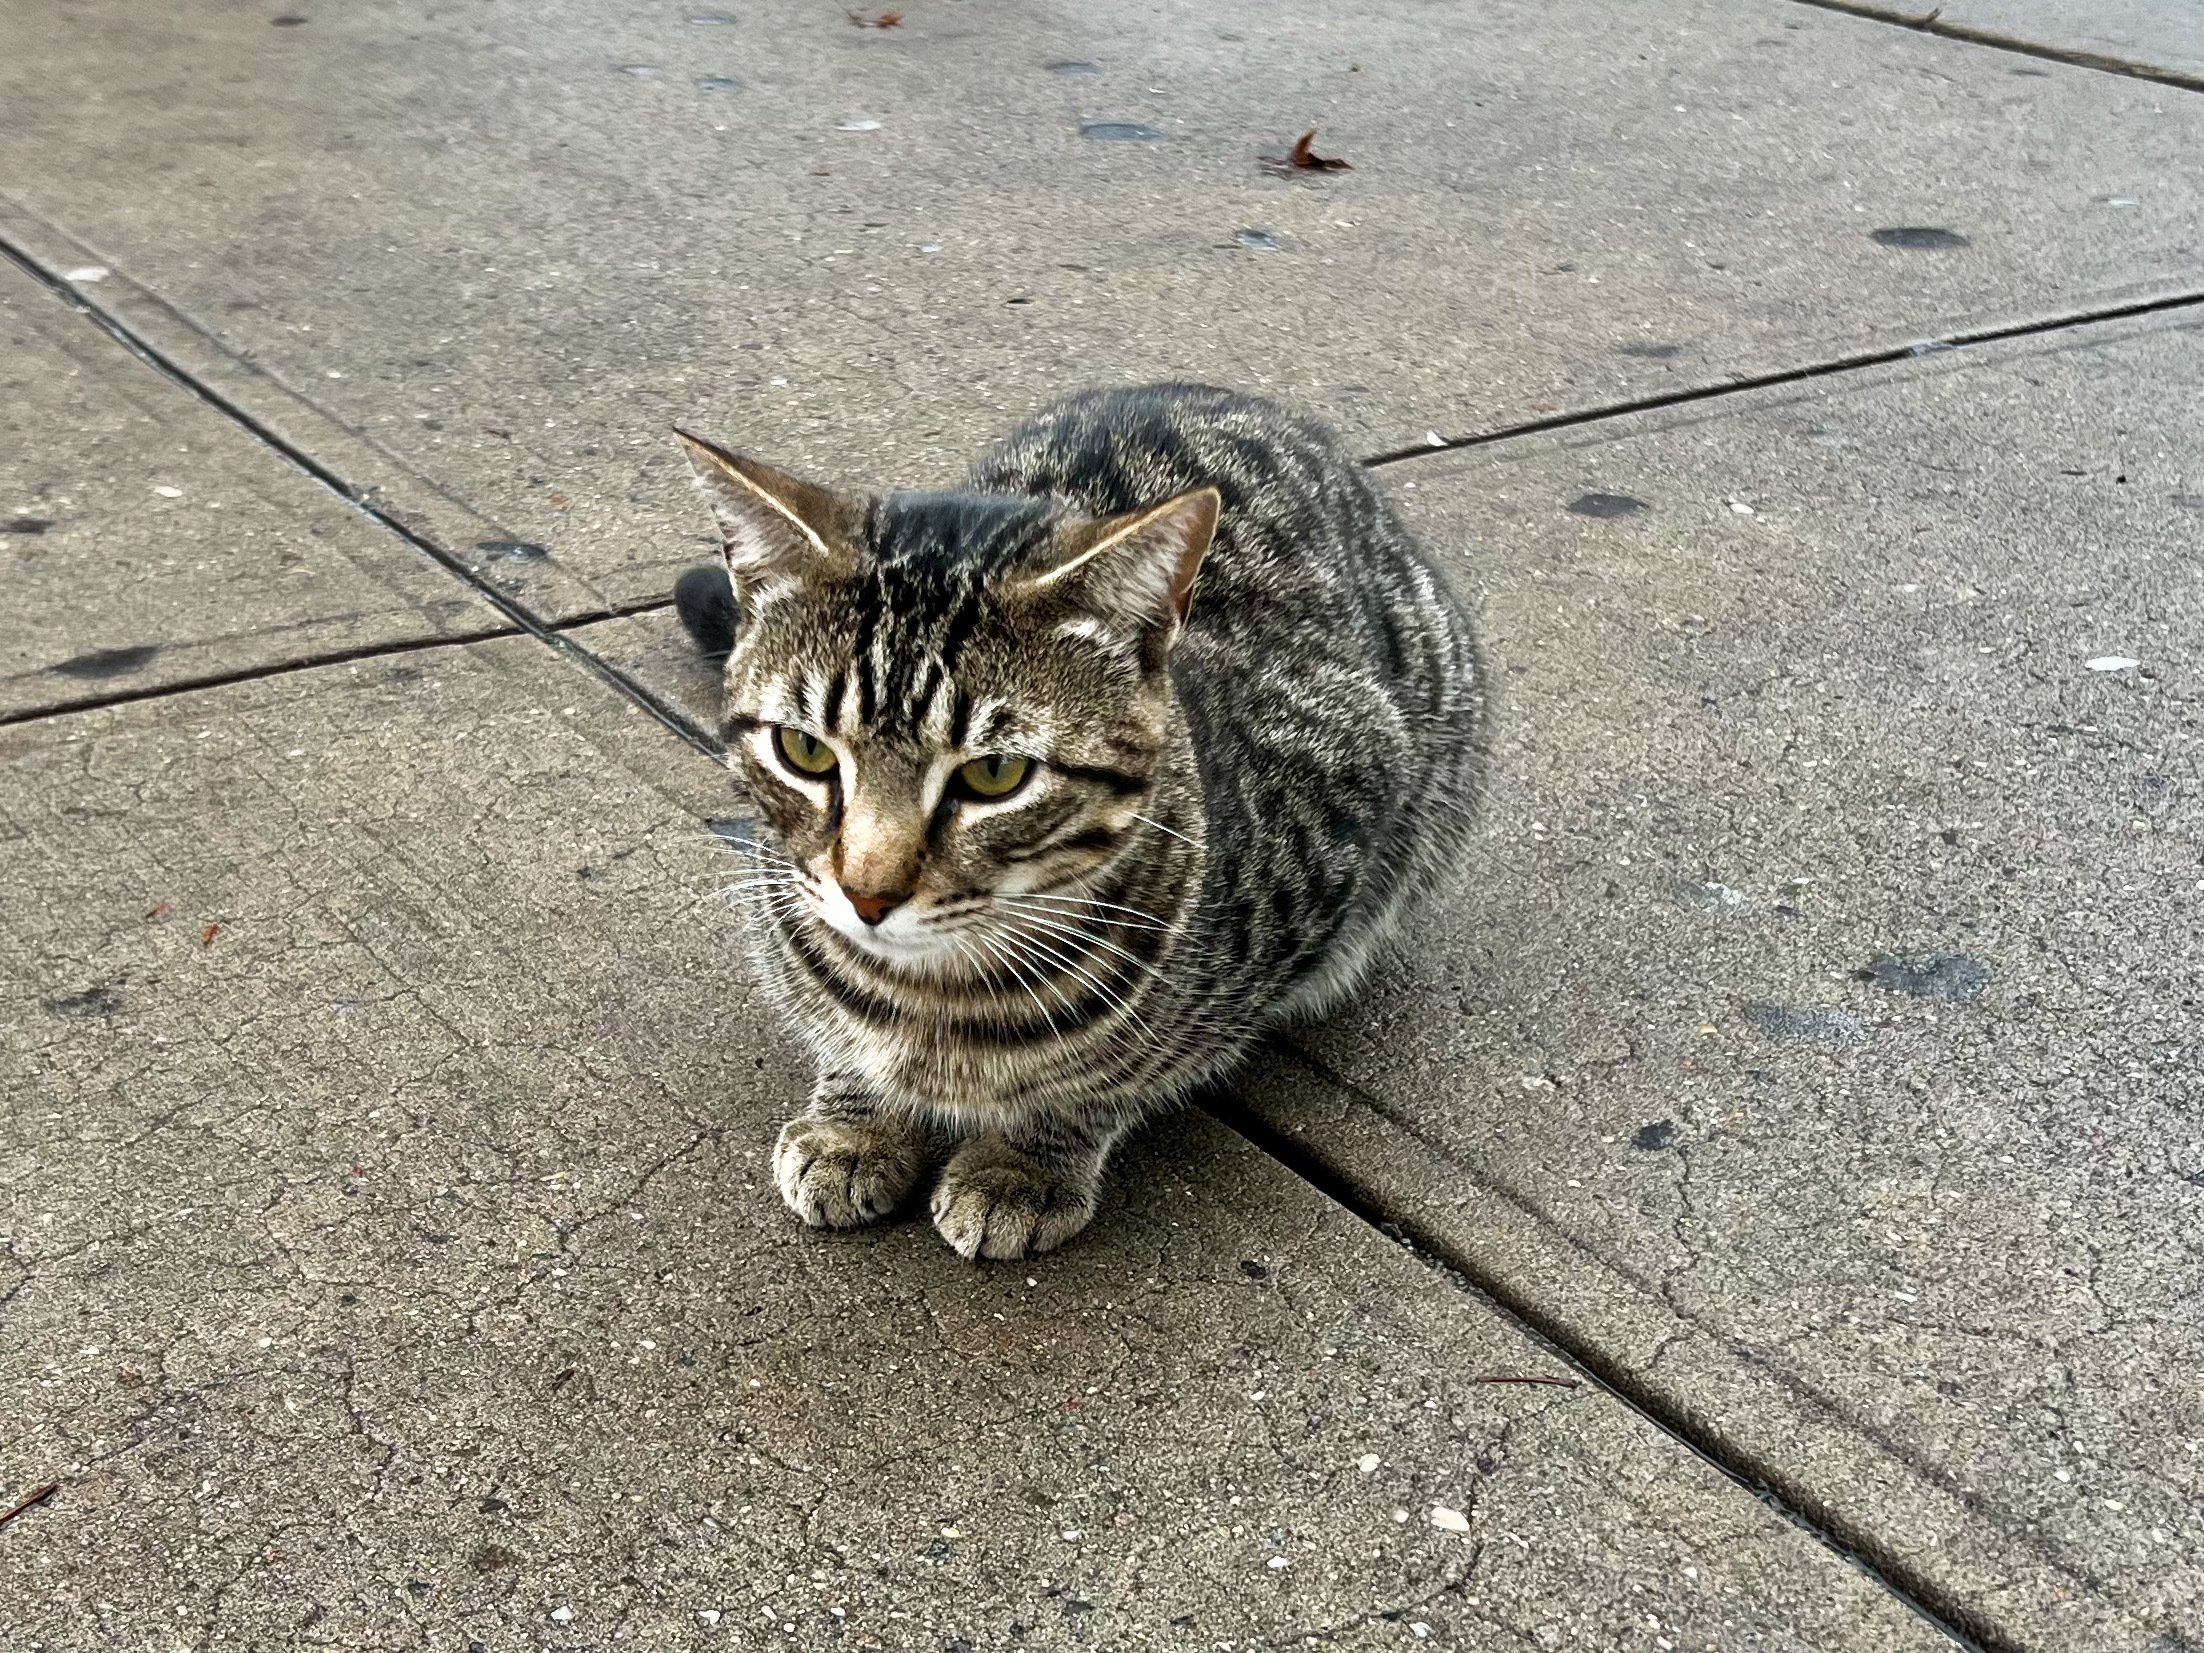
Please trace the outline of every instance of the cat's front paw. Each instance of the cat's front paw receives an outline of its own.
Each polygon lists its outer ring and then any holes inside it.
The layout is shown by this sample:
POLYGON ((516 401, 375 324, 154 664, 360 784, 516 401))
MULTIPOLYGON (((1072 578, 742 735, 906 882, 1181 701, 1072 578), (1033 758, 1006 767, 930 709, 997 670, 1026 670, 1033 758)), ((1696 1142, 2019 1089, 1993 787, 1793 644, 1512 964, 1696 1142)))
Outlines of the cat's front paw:
POLYGON ((1097 1206, 1094 1169, 1047 1164, 996 1138, 981 1137, 965 1143, 944 1169, 932 1200, 932 1219, 943 1238, 965 1258, 1014 1259, 1055 1249, 1089 1225, 1097 1206))
POLYGON ((848 1228, 872 1223, 892 1213, 908 1194, 926 1164, 925 1144, 917 1135, 892 1120, 841 1121, 806 1115, 790 1121, 781 1131, 774 1154, 775 1179, 785 1202, 808 1226, 848 1228))

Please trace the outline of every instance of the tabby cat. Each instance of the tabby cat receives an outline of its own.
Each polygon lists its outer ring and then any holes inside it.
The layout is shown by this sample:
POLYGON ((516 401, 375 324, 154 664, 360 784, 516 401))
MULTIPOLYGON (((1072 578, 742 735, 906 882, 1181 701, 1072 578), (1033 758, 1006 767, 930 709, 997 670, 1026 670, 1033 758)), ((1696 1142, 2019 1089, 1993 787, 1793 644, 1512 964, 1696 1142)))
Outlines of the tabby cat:
POLYGON ((1136 1123, 1226 1070, 1267 1029, 1321 1012, 1353 988, 1406 910, 1431 895, 1458 859, 1478 782, 1484 684, 1466 608, 1358 468, 1319 424, 1269 402, 1199 385, 1165 385, 1078 395, 1051 406, 978 461, 960 492, 835 492, 682 435, 723 537, 725 574, 694 570, 676 591, 683 619, 706 652, 725 655, 723 735, 766 831, 749 888, 761 961, 819 1060, 815 1095, 779 1135, 774 1173, 785 1202, 808 1224, 846 1228, 888 1217, 931 1170, 936 1228, 965 1257, 1014 1258, 1055 1248, 1089 1224, 1106 1156, 1136 1123))

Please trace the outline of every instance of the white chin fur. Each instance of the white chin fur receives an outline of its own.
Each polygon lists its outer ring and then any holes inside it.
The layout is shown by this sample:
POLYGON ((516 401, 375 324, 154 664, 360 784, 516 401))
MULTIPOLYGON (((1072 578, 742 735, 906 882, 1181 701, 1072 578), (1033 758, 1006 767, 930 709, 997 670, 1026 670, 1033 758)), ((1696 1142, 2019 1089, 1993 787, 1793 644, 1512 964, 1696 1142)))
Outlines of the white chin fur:
POLYGON ((889 963, 916 966, 942 962, 953 950, 945 939, 903 911, 892 912, 878 925, 866 925, 845 900, 836 899, 814 907, 819 917, 838 933, 868 955, 889 963))

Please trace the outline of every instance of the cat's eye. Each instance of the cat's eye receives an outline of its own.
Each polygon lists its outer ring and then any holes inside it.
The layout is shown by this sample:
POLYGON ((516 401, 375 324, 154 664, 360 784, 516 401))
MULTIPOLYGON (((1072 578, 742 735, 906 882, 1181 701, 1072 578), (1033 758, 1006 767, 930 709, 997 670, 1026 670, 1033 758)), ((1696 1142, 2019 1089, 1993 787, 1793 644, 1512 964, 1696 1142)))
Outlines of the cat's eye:
POLYGON ((957 782, 967 795, 984 800, 998 800, 1009 796, 1022 786, 1032 771, 1031 761, 1024 756, 994 755, 968 761, 956 771, 957 782))
POLYGON ((823 777, 835 769, 837 760, 834 752, 827 744, 804 731, 785 725, 775 731, 775 744, 780 756, 789 767, 806 777, 823 777))

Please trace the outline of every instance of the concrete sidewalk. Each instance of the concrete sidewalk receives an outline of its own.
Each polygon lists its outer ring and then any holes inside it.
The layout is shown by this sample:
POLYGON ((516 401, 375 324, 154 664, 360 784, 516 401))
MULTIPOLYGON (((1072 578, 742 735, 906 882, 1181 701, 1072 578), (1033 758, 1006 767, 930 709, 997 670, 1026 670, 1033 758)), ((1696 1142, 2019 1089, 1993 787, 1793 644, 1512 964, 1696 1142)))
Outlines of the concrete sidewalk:
POLYGON ((2204 602, 2204 114, 2192 42, 2165 16, 2017 0, 1876 18, 1793 2, 1014 10, 918 3, 887 29, 829 6, 141 8, 0 18, 0 524, 18 599, 0 623, 0 1505, 60 1485, 0 1527, 0 1638, 9 1648, 1252 1647, 2185 1649, 2204 1646, 2204 1095, 2198 1029, 2204 602), (807 1086, 722 903, 738 806, 708 748, 712 689, 661 603, 708 542, 663 433, 675 418, 791 465, 866 483, 923 483, 1058 388, 1171 374, 1272 389, 1339 421, 1482 602, 1503 703, 1476 865, 1367 999, 1136 1147, 1091 1235, 1024 1268, 971 1270, 921 1225, 830 1238, 796 1229, 762 1174, 773 1131, 807 1086), (1264 165, 1311 125, 1354 170, 1295 178, 1264 165))

